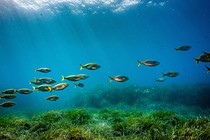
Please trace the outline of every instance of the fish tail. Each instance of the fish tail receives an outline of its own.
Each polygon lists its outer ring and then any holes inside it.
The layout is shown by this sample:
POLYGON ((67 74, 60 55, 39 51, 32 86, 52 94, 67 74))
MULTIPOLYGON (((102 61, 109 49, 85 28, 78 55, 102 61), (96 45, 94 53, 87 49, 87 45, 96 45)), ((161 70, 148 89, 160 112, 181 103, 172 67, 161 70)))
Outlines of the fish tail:
POLYGON ((35 74, 37 71, 36 67, 34 70, 35 74))
POLYGON ((74 88, 78 87, 77 86, 77 84, 74 84, 74 88))
POLYGON ((194 58, 194 59, 196 62, 197 65, 199 63, 199 59, 198 58, 194 58))
POLYGON ((162 78, 165 78, 166 74, 162 73, 162 78))
POLYGON ((35 85, 34 87, 33 85, 32 87, 35 92, 36 88, 35 85))
POLYGON ((176 48, 175 48, 176 51, 180 49, 176 48))
POLYGON ((80 65, 80 70, 82 70, 84 66, 81 64, 80 65))
POLYGON ((48 88, 51 93, 52 91, 52 87, 50 85, 48 88))
POLYGON ((31 80, 29 83, 30 84, 32 84, 31 80))
POLYGON ((62 74, 62 82, 65 78, 62 74))
POLYGON ((39 80, 36 78, 34 78, 34 81, 37 82, 39 80))
POLYGON ((141 63, 138 59, 137 61, 138 63, 138 68, 142 63, 142 61, 141 63))
POLYGON ((0 96, 2 94, 1 90, 0 92, 0 96))
POLYGON ((112 82, 113 78, 110 76, 109 75, 110 80, 110 84, 112 82))
POLYGON ((209 67, 205 65, 205 66, 207 69, 207 73, 209 73, 210 72, 210 68, 209 67))

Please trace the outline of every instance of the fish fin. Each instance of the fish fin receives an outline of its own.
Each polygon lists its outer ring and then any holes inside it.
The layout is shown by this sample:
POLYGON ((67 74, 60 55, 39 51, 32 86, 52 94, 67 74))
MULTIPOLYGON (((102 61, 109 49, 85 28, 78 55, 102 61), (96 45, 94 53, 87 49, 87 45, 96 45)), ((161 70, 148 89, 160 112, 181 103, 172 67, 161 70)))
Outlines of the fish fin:
POLYGON ((110 80, 110 84, 112 82, 113 78, 110 76, 109 75, 110 80))
POLYGON ((49 91, 50 91, 51 93, 53 88, 50 86, 48 86, 49 91))
POLYGON ((65 78, 62 74, 62 80, 63 82, 65 78))
POLYGON ((82 70, 84 66, 81 64, 80 65, 80 70, 82 70))
POLYGON ((199 63, 199 59, 198 58, 194 58, 194 59, 196 62, 197 65, 199 63))
POLYGON ((138 59, 137 61, 138 63, 138 68, 141 64, 141 63, 138 59))

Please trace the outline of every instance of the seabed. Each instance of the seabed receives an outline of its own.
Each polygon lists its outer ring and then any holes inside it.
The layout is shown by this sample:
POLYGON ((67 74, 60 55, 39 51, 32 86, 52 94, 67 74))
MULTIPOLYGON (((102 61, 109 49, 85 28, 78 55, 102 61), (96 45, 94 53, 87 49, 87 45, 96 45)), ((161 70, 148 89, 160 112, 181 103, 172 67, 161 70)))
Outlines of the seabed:
POLYGON ((142 87, 130 86, 123 88, 101 88, 104 90, 95 90, 86 92, 83 97, 82 94, 77 94, 71 99, 78 98, 77 102, 75 102, 73 107, 60 110, 52 110, 41 112, 22 113, 21 115, 16 114, 3 115, 1 112, 0 123, 0 139, 3 140, 79 140, 173 140, 210 140, 210 129, 209 104, 206 104, 204 98, 209 100, 209 95, 202 91, 209 91, 209 85, 203 85, 201 89, 199 84, 199 88, 194 86, 175 87, 176 91, 170 87, 165 88, 155 87, 142 87), (189 89, 195 92, 190 93, 189 89), (98 91, 98 94, 97 94, 92 91, 98 91), (180 89, 183 92, 179 92, 180 89), (116 96, 110 96, 114 94, 116 96))

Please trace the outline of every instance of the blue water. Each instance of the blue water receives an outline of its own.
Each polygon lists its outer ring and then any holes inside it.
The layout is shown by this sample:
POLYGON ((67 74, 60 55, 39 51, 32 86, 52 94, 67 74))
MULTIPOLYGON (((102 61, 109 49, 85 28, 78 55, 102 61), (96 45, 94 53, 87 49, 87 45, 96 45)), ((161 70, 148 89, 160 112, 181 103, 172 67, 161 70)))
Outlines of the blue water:
POLYGON ((21 6, 24 1, 18 5, 15 0, 12 3, 2 0, 0 10, 0 91, 10 88, 32 88, 29 82, 35 78, 46 77, 53 77, 59 84, 62 75, 66 76, 72 74, 86 73, 91 77, 82 82, 86 85, 83 89, 79 88, 74 89, 73 82, 66 81, 71 85, 63 91, 53 91, 53 94, 59 95, 60 99, 55 102, 47 102, 43 99, 52 94, 51 93, 35 92, 29 95, 19 95, 15 100, 17 105, 8 109, 25 108, 23 109, 40 108, 65 108, 71 94, 78 92, 85 92, 95 87, 114 85, 121 87, 129 85, 150 86, 163 86, 193 84, 210 84, 210 74, 206 73, 205 65, 210 66, 210 63, 202 63, 196 64, 193 58, 198 57, 204 52, 210 52, 210 22, 209 9, 210 3, 206 0, 167 0, 136 1, 137 3, 126 7, 125 1, 115 1, 113 5, 121 5, 125 8, 117 11, 117 7, 106 5, 100 7, 102 0, 97 4, 87 4, 83 6, 78 3, 73 7, 69 6, 71 2, 59 3, 54 3, 47 7, 35 8, 21 6), (163 72, 176 71, 181 74, 175 78, 167 78, 165 82, 161 83, 157 82, 153 79, 161 77, 163 72), (79 70, 79 64, 84 64, 90 62, 95 62, 101 65, 101 68, 95 71, 79 70), (160 65, 155 67, 137 66, 137 60, 142 61, 147 59, 151 59, 159 61, 160 65), (109 76, 114 76, 119 74, 126 75, 131 79, 124 83, 109 82, 109 76), (52 68, 52 72, 46 74, 40 73, 34 73, 34 68, 47 67, 52 68), (175 51, 175 48, 183 45, 189 45, 193 47, 187 52, 175 51))

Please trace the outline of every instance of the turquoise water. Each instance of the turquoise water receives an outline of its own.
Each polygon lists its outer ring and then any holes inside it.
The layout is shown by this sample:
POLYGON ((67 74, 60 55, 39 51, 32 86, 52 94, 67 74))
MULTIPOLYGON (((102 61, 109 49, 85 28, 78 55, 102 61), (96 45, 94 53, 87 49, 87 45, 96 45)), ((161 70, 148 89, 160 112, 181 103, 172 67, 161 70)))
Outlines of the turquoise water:
MULTIPOLYGON (((197 96, 202 95, 203 98, 199 99, 199 103, 205 100, 210 99, 209 95, 210 74, 207 74, 205 65, 210 66, 209 62, 205 63, 201 62, 196 65, 194 57, 198 57, 204 52, 209 52, 210 37, 209 18, 209 9, 210 3, 206 0, 187 0, 183 1, 179 0, 153 0, 149 1, 145 0, 103 1, 55 1, 30 1, 32 2, 13 0, 9 2, 5 0, 1 0, 0 7, 0 91, 11 88, 32 88, 29 82, 35 78, 48 77, 53 77, 59 84, 62 75, 66 76, 72 74, 84 73, 89 75, 89 78, 81 82, 85 84, 85 88, 74 88, 73 82, 65 81, 71 85, 62 91, 54 91, 51 93, 37 92, 35 91, 29 95, 24 95, 18 94, 15 100, 16 105, 10 108, 0 108, 2 111, 31 110, 63 109, 83 105, 74 105, 77 100, 86 98, 90 99, 101 92, 114 93, 109 96, 115 96, 115 92, 120 93, 118 89, 130 87, 131 85, 132 89, 143 87, 150 90, 160 88, 166 88, 171 89, 171 93, 175 93, 184 91, 189 98, 186 97, 186 101, 192 100, 192 90, 197 96), (156 82, 154 79, 161 77, 163 72, 169 71, 176 71, 181 74, 174 78, 168 78, 162 83, 156 82), (80 70, 80 64, 85 64, 90 62, 95 62, 101 65, 100 69, 94 71, 90 71, 86 69, 80 70), (151 59, 159 61, 160 65, 153 67, 142 66, 138 67, 137 59, 141 61, 151 59), (109 76, 114 76, 120 74, 128 76, 129 80, 123 83, 118 83, 114 81, 109 84, 109 76), (34 68, 48 67, 53 70, 49 73, 35 73, 34 68), (173 49, 183 45, 189 45, 193 47, 187 52, 176 51, 173 49), (61 98, 55 102, 44 101, 44 99, 52 94, 58 95, 61 98)), ((148 97, 138 93, 132 98, 148 97)), ((81 101, 84 106, 88 106, 88 100, 81 101)), ((98 102, 103 101, 102 96, 96 98, 98 102)), ((129 90, 128 94, 124 95, 123 99, 130 97, 129 90)), ((160 103, 164 104, 172 100, 164 100, 160 103)), ((179 100, 176 94, 172 98, 179 100)), ((112 105, 120 104, 121 100, 112 105)), ((159 90, 154 90, 157 95, 159 90)), ((1 99, 1 103, 7 100, 1 99)), ((208 103, 205 107, 210 107, 208 103)), ((166 96, 161 93, 160 96, 166 96)))

